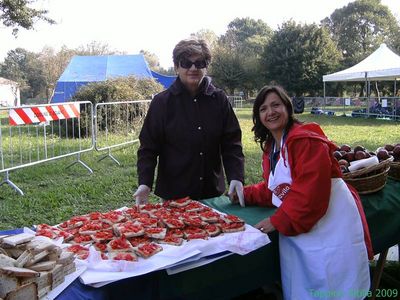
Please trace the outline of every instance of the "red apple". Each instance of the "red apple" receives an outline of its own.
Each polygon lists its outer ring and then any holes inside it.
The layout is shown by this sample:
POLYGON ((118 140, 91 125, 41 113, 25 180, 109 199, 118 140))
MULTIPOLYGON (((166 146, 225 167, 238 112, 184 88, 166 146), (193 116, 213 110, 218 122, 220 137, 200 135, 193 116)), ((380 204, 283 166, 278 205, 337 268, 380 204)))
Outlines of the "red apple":
POLYGON ((355 157, 354 156, 354 152, 352 151, 350 151, 346 153, 343 157, 343 158, 349 162, 354 161, 355 157))
POLYGON ((340 169, 342 173, 348 173, 349 171, 349 170, 346 166, 342 165, 340 165, 340 169))
POLYGON ((398 145, 394 147, 393 151, 393 155, 400 156, 400 145, 398 145))
POLYGON ((393 151, 394 147, 393 145, 389 144, 385 145, 384 148, 388 151, 393 151))
POLYGON ((348 167, 349 166, 349 162, 348 161, 344 159, 340 159, 338 162, 340 166, 343 166, 348 167))
POLYGON ((366 154, 365 152, 360 150, 360 151, 355 152, 354 157, 355 160, 359 160, 364 159, 366 158, 366 154))
POLYGON ((363 146, 357 145, 359 146, 354 147, 354 150, 353 148, 354 153, 356 153, 360 151, 365 151, 365 148, 363 146))
POLYGON ((351 151, 351 147, 349 145, 345 144, 341 146, 340 149, 340 150, 344 151, 349 152, 351 151))
POLYGON ((397 146, 393 149, 393 153, 394 161, 400 161, 400 145, 398 146, 397 146))
POLYGON ((386 149, 382 149, 377 152, 377 156, 380 161, 383 160, 385 160, 389 158, 390 157, 388 151, 386 149))
POLYGON ((340 151, 335 151, 334 150, 333 155, 337 160, 340 160, 342 157, 342 155, 340 151))

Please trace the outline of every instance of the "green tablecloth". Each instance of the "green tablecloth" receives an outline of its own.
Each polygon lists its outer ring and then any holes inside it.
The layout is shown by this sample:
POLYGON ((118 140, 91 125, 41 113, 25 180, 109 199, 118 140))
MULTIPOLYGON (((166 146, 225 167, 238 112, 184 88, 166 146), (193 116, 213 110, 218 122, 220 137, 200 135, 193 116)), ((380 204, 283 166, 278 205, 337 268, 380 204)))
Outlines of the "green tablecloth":
MULTIPOLYGON (((360 195, 369 226, 374 252, 378 253, 400 242, 400 181, 388 179, 385 188, 378 192, 367 195, 360 195)), ((257 223, 262 219, 271 214, 276 210, 272 208, 250 207, 242 208, 237 205, 231 205, 229 201, 226 197, 219 197, 203 201, 210 206, 222 212, 233 214, 242 217, 248 224, 253 225, 257 223)))
MULTIPOLYGON (((244 256, 234 255, 221 259, 208 265, 173 275, 168 276, 165 272, 157 272, 161 299, 228 299, 264 285, 280 280, 279 257, 277 233, 270 235, 272 243, 244 256)), ((379 192, 361 197, 369 226, 375 254, 400 242, 400 182, 389 179, 385 188, 379 192)), ((273 208, 250 207, 242 208, 237 205, 231 205, 226 196, 204 200, 206 204, 222 212, 236 215, 244 219, 248 224, 253 225, 274 212, 273 208)))
POLYGON ((368 223, 372 241, 374 252, 379 253, 388 248, 399 243, 400 243, 400 181, 396 181, 389 178, 385 187, 385 188, 378 192, 368 195, 362 195, 361 197, 368 223))

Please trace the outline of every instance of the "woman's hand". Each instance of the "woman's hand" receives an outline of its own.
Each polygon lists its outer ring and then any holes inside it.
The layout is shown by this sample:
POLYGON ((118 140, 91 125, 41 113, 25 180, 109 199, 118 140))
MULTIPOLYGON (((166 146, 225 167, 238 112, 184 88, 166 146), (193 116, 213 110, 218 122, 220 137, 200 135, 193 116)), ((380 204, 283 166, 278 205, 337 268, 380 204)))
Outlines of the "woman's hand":
POLYGON ((275 228, 272 224, 269 217, 265 219, 256 224, 254 227, 258 229, 262 232, 264 233, 268 233, 274 231, 275 229, 275 228))

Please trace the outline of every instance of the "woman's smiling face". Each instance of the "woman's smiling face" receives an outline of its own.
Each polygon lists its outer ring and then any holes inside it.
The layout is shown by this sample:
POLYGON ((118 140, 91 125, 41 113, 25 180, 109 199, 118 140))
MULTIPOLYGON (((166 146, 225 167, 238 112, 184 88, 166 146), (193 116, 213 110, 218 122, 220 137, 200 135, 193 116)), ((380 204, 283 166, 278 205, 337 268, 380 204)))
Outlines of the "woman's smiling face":
POLYGON ((273 136, 281 136, 288 123, 288 113, 287 109, 282 100, 275 92, 269 92, 266 96, 264 101, 259 110, 259 115, 261 123, 271 132, 273 136))

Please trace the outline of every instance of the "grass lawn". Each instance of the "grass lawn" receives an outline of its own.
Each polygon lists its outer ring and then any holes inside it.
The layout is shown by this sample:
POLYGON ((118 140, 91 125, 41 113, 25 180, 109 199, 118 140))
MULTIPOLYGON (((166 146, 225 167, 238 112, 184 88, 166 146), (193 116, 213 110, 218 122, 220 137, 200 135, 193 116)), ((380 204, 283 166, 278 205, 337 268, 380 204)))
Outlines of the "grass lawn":
MULTIPOLYGON (((112 152, 121 163, 119 167, 109 159, 97 161, 103 154, 92 152, 82 154, 81 159, 95 171, 91 176, 84 168, 77 164, 67 169, 65 168, 76 159, 71 157, 10 172, 10 179, 20 188, 24 191, 25 195, 20 197, 9 185, 0 185, 0 230, 9 229, 41 223, 56 224, 73 216, 94 211, 104 211, 134 204, 131 193, 137 188, 136 167, 136 155, 137 145, 133 145, 121 150, 112 152)), ((339 144, 362 145, 371 150, 388 143, 400 143, 400 123, 391 121, 343 117, 331 117, 320 115, 303 114, 298 116, 301 121, 313 121, 320 124, 329 138, 339 144)), ((245 108, 236 111, 242 127, 244 151, 246 158, 246 184, 255 183, 261 179, 261 150, 254 142, 251 130, 252 124, 251 109, 245 108)))

